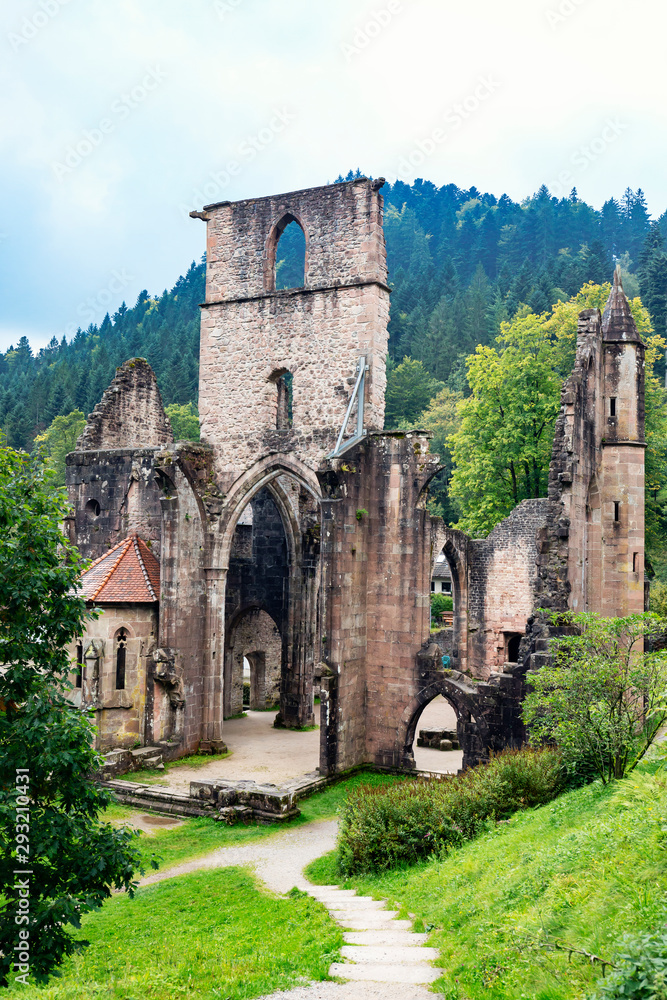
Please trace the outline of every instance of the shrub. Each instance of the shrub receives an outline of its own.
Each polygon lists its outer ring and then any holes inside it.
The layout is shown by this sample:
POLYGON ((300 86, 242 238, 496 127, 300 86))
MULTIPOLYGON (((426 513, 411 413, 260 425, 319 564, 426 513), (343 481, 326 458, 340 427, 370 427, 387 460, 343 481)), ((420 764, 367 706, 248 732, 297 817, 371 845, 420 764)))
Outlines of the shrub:
POLYGON ((551 617, 566 633, 550 640, 549 648, 553 662, 530 676, 531 691, 523 703, 523 717, 531 732, 531 742, 556 744, 561 750, 566 768, 575 777, 599 777, 603 783, 623 777, 632 771, 650 748, 660 728, 667 720, 667 650, 645 652, 646 640, 661 634, 666 623, 653 614, 642 614, 616 618, 604 618, 592 613, 568 614, 551 617))
POLYGON ((410 779, 385 788, 361 786, 349 795, 342 807, 338 844, 339 866, 345 876, 395 867, 403 863, 413 863, 433 853, 440 853, 476 836, 488 820, 501 820, 519 809, 543 804, 554 798, 561 788, 561 756, 552 749, 526 750, 507 750, 481 765, 460 775, 433 779, 410 779))
POLYGON ((626 937, 622 943, 622 950, 615 955, 615 967, 608 976, 600 981, 592 1000, 615 1000, 619 998, 626 1000, 667 1000, 667 928, 663 928, 653 934, 642 934, 626 937))
POLYGON ((449 612, 453 611, 453 597, 440 593, 435 593, 431 595, 431 610, 433 619, 439 619, 444 612, 449 611, 449 612))

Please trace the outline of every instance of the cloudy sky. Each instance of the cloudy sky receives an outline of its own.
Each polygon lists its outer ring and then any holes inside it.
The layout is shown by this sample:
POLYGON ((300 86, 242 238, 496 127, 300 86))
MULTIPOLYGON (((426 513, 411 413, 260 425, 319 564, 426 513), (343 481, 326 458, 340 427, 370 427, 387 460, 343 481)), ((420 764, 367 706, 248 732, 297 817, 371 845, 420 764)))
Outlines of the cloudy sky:
POLYGON ((439 185, 452 182, 522 199, 545 183, 558 195, 573 187, 597 207, 629 186, 643 188, 655 217, 667 209, 667 111, 664 49, 667 9, 653 0, 385 0, 280 0, 3 0, 0 21, 0 351, 26 333, 35 348, 113 312, 123 300, 133 304, 142 288, 159 294, 204 253, 204 225, 186 214, 208 202, 265 195, 329 182, 352 167, 386 179, 424 177, 439 185))

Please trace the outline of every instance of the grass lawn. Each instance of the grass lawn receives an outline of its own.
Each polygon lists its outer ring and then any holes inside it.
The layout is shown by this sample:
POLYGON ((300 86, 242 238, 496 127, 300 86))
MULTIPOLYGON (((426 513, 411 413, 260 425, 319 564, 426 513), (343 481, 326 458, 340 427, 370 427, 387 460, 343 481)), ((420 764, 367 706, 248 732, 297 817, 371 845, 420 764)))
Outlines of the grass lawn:
MULTIPOLYGON (((40 989, 14 983, 7 995, 20 994, 28 1000, 196 1000, 240 1000, 291 987, 303 980, 324 980, 342 942, 341 932, 322 905, 296 890, 287 898, 265 892, 246 868, 226 868, 196 872, 139 889, 133 901, 124 895, 115 896, 99 911, 84 917, 81 932, 73 935, 91 942, 89 949, 64 963, 61 978, 40 989)), ((156 828, 155 836, 140 836, 145 859, 154 853, 161 857, 161 870, 180 861, 197 858, 217 848, 271 836, 304 823, 332 817, 349 789, 362 783, 381 785, 397 781, 397 777, 369 772, 357 774, 300 802, 301 816, 286 825, 228 825, 209 819, 187 819, 178 829, 156 828)), ((107 819, 129 819, 142 812, 114 804, 106 812, 107 819)))
POLYGON ((61 978, 43 989, 14 983, 7 992, 8 996, 20 995, 28 1000, 225 1000, 241 1000, 288 988, 304 980, 326 980, 330 963, 336 959, 343 936, 322 905, 298 891, 287 897, 277 897, 262 890, 249 872, 239 867, 198 872, 140 889, 134 900, 119 895, 106 903, 102 910, 83 918, 81 935, 91 941, 89 949, 64 963, 61 978))
MULTIPOLYGON (((141 843, 144 857, 148 859, 153 853, 159 856, 162 870, 182 861, 202 856, 220 847, 230 846, 255 839, 269 837, 281 831, 295 827, 314 820, 330 818, 335 815, 338 807, 350 789, 360 784, 382 785, 400 780, 395 776, 362 771, 299 802, 301 815, 287 824, 263 825, 257 824, 229 826, 209 818, 198 818, 186 819, 182 826, 173 829, 157 828, 154 836, 142 836, 141 843)), ((140 815, 146 811, 113 804, 107 811, 106 816, 110 820, 124 819, 131 820, 132 816, 140 815)))
POLYGON ((557 1000, 585 997, 602 971, 582 957, 551 949, 556 941, 610 959, 625 933, 654 928, 667 919, 667 776, 663 771, 653 776, 649 764, 638 773, 605 789, 599 783, 567 794, 545 807, 517 814, 448 856, 372 877, 358 877, 342 883, 333 855, 326 856, 311 865, 306 873, 313 882, 343 884, 392 902, 416 915, 416 930, 432 930, 430 944, 440 948, 443 977, 435 986, 451 1000, 557 1000))

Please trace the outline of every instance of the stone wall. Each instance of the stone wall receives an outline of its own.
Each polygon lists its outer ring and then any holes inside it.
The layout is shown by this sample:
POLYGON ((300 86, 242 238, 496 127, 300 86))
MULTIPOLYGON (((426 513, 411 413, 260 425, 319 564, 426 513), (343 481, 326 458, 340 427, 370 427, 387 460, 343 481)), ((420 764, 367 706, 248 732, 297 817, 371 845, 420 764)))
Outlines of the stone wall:
POLYGON ((468 546, 468 668, 475 677, 487 679, 492 671, 499 671, 507 659, 508 638, 524 634, 527 620, 535 606, 538 588, 536 566, 538 555, 538 533, 545 523, 549 506, 549 500, 524 500, 484 540, 470 540, 468 546))
POLYGON ((161 520, 160 491, 155 481, 155 459, 158 449, 149 448, 77 451, 67 456, 67 481, 69 500, 74 512, 67 524, 70 539, 76 543, 85 559, 95 560, 110 548, 133 533, 140 534, 159 559, 161 547, 161 520))
POLYGON ((165 445, 173 442, 174 438, 169 421, 165 414, 155 376, 148 362, 140 357, 126 361, 118 370, 115 377, 99 403, 89 417, 85 428, 77 443, 77 451, 129 448, 134 449, 165 445))

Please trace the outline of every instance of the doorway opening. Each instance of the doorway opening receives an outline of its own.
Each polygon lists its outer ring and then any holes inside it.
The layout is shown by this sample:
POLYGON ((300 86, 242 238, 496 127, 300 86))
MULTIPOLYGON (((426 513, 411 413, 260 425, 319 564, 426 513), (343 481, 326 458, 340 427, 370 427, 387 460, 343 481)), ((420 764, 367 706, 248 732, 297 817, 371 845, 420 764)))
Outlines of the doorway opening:
POLYGON ((458 732, 458 720, 457 713, 452 704, 443 695, 436 695, 423 709, 416 722, 414 742, 412 747, 417 770, 438 773, 456 773, 462 766, 463 753, 460 747, 458 732))

